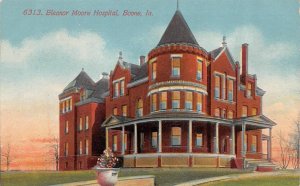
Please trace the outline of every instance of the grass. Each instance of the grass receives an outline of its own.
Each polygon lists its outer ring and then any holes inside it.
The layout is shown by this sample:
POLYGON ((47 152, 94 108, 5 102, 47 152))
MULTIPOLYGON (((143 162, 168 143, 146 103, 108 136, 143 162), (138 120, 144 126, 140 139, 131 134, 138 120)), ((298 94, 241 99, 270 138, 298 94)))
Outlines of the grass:
MULTIPOLYGON (((230 169, 200 168, 138 168, 128 169, 124 168, 119 172, 119 177, 129 176, 148 175, 155 175, 156 180, 156 184, 165 186, 172 185, 196 179, 226 175, 232 174, 236 174, 247 173, 236 169, 230 169)), ((81 181, 86 181, 95 179, 95 171, 67 171, 63 172, 47 171, 25 172, 15 172, 1 173, 1 185, 8 186, 12 186, 17 185, 19 186, 36 185, 40 186, 65 183, 81 181)))
POLYGON ((284 175, 264 176, 254 177, 242 178, 230 180, 214 182, 206 184, 201 184, 201 186, 299 186, 300 184, 299 175, 293 174, 289 173, 291 174, 284 175))

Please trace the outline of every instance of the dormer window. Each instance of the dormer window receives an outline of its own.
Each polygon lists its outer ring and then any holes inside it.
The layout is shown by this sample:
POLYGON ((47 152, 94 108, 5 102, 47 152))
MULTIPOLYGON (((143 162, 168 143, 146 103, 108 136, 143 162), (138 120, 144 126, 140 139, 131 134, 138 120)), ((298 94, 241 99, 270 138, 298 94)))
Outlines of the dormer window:
POLYGON ((172 77, 180 77, 180 57, 173 57, 172 60, 172 77))
POLYGON ((86 90, 82 90, 80 93, 80 100, 82 101, 86 99, 86 90))
POLYGON ((202 67, 203 63, 202 65, 202 60, 198 59, 197 62, 197 72, 196 79, 200 81, 201 79, 202 81, 202 67))

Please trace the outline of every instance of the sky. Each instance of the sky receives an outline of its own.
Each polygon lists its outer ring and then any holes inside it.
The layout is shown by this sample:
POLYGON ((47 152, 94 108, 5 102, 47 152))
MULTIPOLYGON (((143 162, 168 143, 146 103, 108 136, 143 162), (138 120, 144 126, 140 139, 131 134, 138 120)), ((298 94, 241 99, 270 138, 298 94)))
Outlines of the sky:
MULTIPOLYGON (((0 82, 0 105, 1 147, 11 140, 15 154, 14 169, 35 169, 52 168, 50 164, 46 164, 47 155, 46 139, 58 134, 59 123, 58 118, 58 96, 67 84, 73 80, 80 72, 82 68, 96 81, 100 79, 101 72, 110 72, 114 67, 117 61, 119 51, 122 51, 124 60, 133 63, 138 63, 139 55, 147 55, 149 51, 157 45, 163 33, 176 10, 176 0, 80 0, 76 1, 58 0, 29 0, 25 1, 9 0, 0 1, 1 16, 0 39, 1 43, 0 82), (97 11, 118 11, 119 16, 92 16, 97 11), (46 16, 47 11, 69 11, 67 16, 46 16), (72 12, 77 10, 84 12, 91 12, 91 16, 72 16, 72 12), (122 16, 125 10, 132 12, 141 12, 143 16, 122 16), (28 15, 31 10, 36 13, 41 15, 28 15), (144 15, 147 11, 152 13, 151 17, 144 15)), ((249 73, 258 75, 258 86, 266 91, 263 101, 263 113, 279 124, 274 129, 273 135, 282 129, 287 135, 293 130, 292 125, 300 113, 300 29, 299 2, 295 0, 222 0, 179 0, 179 8, 200 45, 208 51, 218 48, 221 44, 223 35, 227 38, 228 47, 236 61, 240 61, 240 48, 243 43, 249 43, 249 73)))

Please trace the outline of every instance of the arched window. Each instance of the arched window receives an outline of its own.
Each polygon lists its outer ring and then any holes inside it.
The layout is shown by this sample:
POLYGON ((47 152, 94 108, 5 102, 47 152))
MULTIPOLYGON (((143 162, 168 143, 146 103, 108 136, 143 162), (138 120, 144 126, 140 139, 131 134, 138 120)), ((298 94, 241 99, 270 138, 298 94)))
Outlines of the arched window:
POLYGON ((173 146, 177 146, 181 145, 181 128, 179 127, 172 127, 171 134, 171 145, 173 146))
POLYGON ((143 116, 143 100, 142 99, 138 99, 137 104, 136 116, 139 117, 143 116))

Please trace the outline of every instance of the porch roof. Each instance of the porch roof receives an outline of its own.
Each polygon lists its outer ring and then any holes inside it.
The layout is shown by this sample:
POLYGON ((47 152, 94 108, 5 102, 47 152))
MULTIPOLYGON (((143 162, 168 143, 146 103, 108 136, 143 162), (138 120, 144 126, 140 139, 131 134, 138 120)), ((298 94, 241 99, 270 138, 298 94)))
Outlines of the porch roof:
POLYGON ((153 122, 161 120, 167 121, 169 120, 186 121, 190 120, 195 121, 199 121, 215 123, 219 123, 223 124, 232 125, 234 120, 230 119, 220 118, 208 116, 203 113, 183 112, 158 112, 156 113, 152 113, 152 114, 137 118, 133 118, 116 116, 111 116, 104 121, 102 125, 102 127, 109 127, 116 126, 129 125, 134 123, 138 123, 153 122))
POLYGON ((244 124, 255 127, 255 128, 260 129, 267 128, 271 128, 276 125, 277 125, 276 123, 264 115, 259 115, 255 116, 245 117, 237 119, 234 120, 234 124, 238 126, 244 124))

